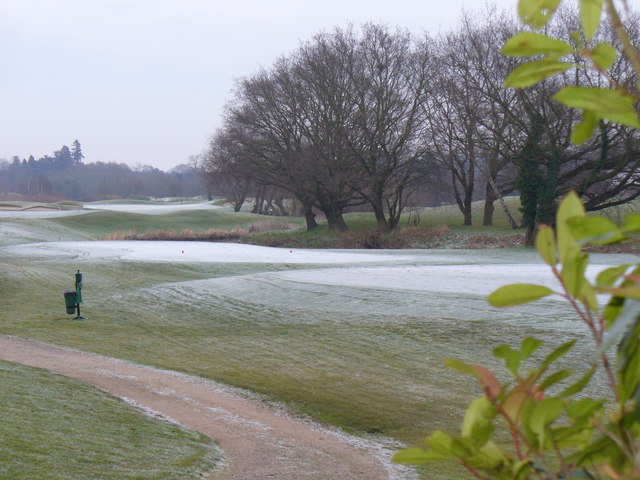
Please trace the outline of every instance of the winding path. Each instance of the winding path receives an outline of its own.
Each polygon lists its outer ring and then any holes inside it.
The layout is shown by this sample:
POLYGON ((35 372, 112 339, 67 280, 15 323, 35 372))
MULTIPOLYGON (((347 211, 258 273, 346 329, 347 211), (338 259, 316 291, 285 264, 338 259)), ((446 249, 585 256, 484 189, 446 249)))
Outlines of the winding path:
POLYGON ((185 426, 214 438, 225 454, 226 464, 210 478, 218 480, 326 480, 370 480, 412 478, 411 472, 388 463, 389 452, 381 451, 381 447, 363 440, 326 430, 311 422, 291 417, 283 409, 241 396, 231 388, 209 381, 177 373, 138 365, 98 355, 9 336, 0 336, 0 359, 41 368, 86 382, 138 406, 166 417, 185 426))

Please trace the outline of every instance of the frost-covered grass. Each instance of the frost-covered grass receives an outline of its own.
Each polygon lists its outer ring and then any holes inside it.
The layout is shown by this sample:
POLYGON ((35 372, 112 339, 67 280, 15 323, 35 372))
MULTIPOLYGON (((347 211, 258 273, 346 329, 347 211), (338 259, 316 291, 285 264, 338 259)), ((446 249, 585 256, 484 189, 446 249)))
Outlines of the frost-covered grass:
MULTIPOLYGON (((412 443, 436 429, 458 430, 464 406, 482 392, 464 377, 446 370, 442 360, 453 357, 498 368, 488 352, 500 343, 518 343, 529 334, 545 339, 550 348, 573 337, 580 339, 577 350, 566 359, 568 368, 584 372, 588 359, 582 353, 588 339, 564 303, 552 300, 519 308, 500 310, 489 307, 484 296, 497 285, 517 281, 549 282, 551 278, 532 250, 437 251, 319 252, 232 245, 130 242, 112 243, 64 243, 0 248, 0 289, 3 305, 0 332, 38 339, 168 369, 182 371, 253 390, 314 416, 354 431, 378 432, 412 443), (84 313, 90 320, 77 323, 65 314, 62 291, 73 286, 73 274, 77 268, 84 272, 84 313)), ((55 219, 56 228, 65 228, 69 236, 89 233, 96 239, 103 227, 86 220, 87 215, 55 219)), ((424 478, 459 478, 438 466, 430 467, 424 478)), ((623 261, 624 257, 595 255, 595 263, 602 266, 623 261)), ((129 215, 122 212, 95 212, 114 223, 129 215)), ((200 210, 172 217, 177 223, 181 217, 202 220, 200 210)), ((158 218, 168 222, 165 216, 140 215, 146 223, 158 218)), ((22 228, 43 228, 35 221, 22 228)), ((234 214, 220 210, 207 215, 234 214)), ((219 222, 234 221, 221 215, 219 222)))
MULTIPOLYGON (((162 214, 155 212, 151 214, 132 213, 128 211, 100 211, 74 216, 53 219, 50 221, 61 226, 91 234, 94 238, 99 239, 110 233, 121 231, 131 231, 139 233, 143 233, 149 230, 175 230, 190 229, 198 231, 214 228, 218 229, 231 230, 239 228, 249 228, 254 223, 264 222, 265 217, 256 215, 232 212, 225 209, 194 209, 175 211, 169 208, 169 213, 162 214)), ((290 219, 282 217, 278 218, 273 217, 273 221, 276 225, 280 224, 293 223, 290 219)))
MULTIPOLYGON (((509 310, 497 310, 488 306, 484 296, 496 285, 517 280, 550 281, 531 251, 505 250, 500 252, 422 251, 332 253, 265 249, 262 255, 259 247, 234 245, 217 258, 211 255, 180 261, 181 252, 167 252, 162 244, 139 242, 122 248, 123 254, 96 255, 102 243, 48 245, 61 251, 59 255, 43 255, 38 247, 0 248, 4 274, 0 282, 4 305, 0 331, 193 374, 260 392, 311 415, 355 431, 383 433, 413 443, 435 428, 457 429, 464 405, 481 392, 466 379, 443 368, 443 359, 451 357, 498 366, 486 353, 503 342, 517 343, 529 334, 544 338, 552 345, 581 336, 575 320, 563 303, 555 301, 509 310), (62 290, 72 286, 75 269, 84 271, 84 313, 91 320, 74 322, 64 312, 62 290), (311 256, 294 263, 296 253, 311 256)), ((575 370, 583 370, 586 364, 578 349, 567 361, 575 370)), ((595 256, 601 265, 621 258, 595 256)))
POLYGON ((0 404, 2 408, 2 419, 0 423, 0 478, 7 479, 77 480, 92 479, 192 479, 203 478, 199 475, 214 468, 221 455, 210 439, 203 435, 185 430, 177 426, 149 418, 117 399, 76 381, 40 370, 7 362, 0 362, 0 404))

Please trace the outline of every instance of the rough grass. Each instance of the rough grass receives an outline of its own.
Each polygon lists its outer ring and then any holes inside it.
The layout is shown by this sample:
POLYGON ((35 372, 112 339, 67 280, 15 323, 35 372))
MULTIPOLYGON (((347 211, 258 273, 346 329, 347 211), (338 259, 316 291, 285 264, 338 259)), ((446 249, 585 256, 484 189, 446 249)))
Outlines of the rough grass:
POLYGON ((277 230, 289 230, 292 228, 290 224, 278 222, 271 220, 261 220, 250 225, 249 229, 233 229, 229 231, 218 228, 213 228, 195 231, 189 228, 180 230, 156 230, 148 229, 143 233, 138 233, 134 231, 118 231, 105 235, 104 240, 144 240, 175 241, 221 241, 238 240, 254 232, 259 232, 277 230))
POLYGON ((7 479, 71 480, 98 479, 199 479, 203 473, 214 468, 221 454, 207 436, 185 430, 177 426, 149 418, 117 399, 79 382, 41 370, 6 362, 0 362, 0 404, 2 408, 2 420, 0 424, 0 478, 7 479))

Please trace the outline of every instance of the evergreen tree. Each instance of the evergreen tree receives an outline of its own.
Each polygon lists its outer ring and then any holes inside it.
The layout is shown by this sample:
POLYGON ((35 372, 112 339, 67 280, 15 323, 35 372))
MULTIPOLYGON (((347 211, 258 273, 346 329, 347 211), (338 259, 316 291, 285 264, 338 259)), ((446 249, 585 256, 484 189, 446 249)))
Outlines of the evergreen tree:
POLYGON ((73 161, 71 153, 69 147, 64 144, 59 151, 55 151, 54 154, 53 168, 56 170, 63 170, 73 165, 73 161))
POLYGON ((71 156, 74 165, 78 165, 82 163, 82 160, 84 157, 82 153, 80 142, 77 139, 73 142, 71 152, 71 156))
POLYGON ((526 244, 530 246, 533 242, 538 213, 539 195, 543 178, 540 166, 540 162, 543 157, 543 152, 540 144, 543 134, 542 116, 537 113, 530 110, 531 123, 531 127, 524 145, 520 153, 518 161, 518 175, 516 187, 520 192, 520 198, 522 218, 523 225, 526 230, 526 244))
MULTIPOLYGON (((544 224, 552 226, 554 224, 557 209, 556 200, 558 197, 558 180, 560 171, 561 157, 559 152, 553 152, 545 151, 540 159, 541 164, 540 183, 537 194, 537 207, 535 225, 544 224)), ((533 238, 530 243, 533 244, 533 238)))

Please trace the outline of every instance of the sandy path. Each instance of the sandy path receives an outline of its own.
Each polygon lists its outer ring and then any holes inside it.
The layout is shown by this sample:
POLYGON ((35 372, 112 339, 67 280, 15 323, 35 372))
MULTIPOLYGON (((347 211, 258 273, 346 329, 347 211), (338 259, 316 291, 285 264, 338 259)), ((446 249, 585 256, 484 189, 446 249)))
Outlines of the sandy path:
POLYGON ((0 336, 0 358, 45 369, 83 381, 152 411, 158 412, 191 429, 199 431, 215 439, 224 452, 227 462, 223 469, 212 476, 215 480, 308 479, 320 480, 359 479, 373 480, 405 477, 398 469, 376 459, 376 449, 361 440, 354 440, 320 428, 310 422, 294 418, 272 406, 240 396, 228 387, 180 374, 132 364, 115 359, 8 336, 0 336))

